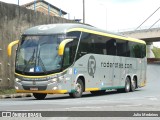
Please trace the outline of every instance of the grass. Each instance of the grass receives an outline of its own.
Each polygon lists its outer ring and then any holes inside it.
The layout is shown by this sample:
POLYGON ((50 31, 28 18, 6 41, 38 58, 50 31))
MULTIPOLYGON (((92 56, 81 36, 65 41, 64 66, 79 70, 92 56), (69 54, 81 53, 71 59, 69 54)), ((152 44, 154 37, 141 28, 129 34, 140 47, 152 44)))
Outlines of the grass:
POLYGON ((15 94, 16 93, 15 89, 6 89, 4 90, 0 90, 0 95, 11 94, 15 94))
POLYGON ((160 58, 160 48, 156 47, 153 47, 152 51, 155 57, 156 58, 160 58))

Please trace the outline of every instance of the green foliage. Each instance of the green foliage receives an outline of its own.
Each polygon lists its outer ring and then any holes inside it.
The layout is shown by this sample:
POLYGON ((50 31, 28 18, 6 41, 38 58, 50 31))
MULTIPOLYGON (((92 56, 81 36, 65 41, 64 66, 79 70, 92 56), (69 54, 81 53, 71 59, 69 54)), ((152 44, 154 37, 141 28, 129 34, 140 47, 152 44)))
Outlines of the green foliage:
POLYGON ((7 89, 5 90, 0 90, 0 95, 9 94, 15 94, 16 93, 15 89, 7 89))
POLYGON ((155 57, 156 58, 160 58, 160 48, 156 47, 153 47, 152 51, 155 57))

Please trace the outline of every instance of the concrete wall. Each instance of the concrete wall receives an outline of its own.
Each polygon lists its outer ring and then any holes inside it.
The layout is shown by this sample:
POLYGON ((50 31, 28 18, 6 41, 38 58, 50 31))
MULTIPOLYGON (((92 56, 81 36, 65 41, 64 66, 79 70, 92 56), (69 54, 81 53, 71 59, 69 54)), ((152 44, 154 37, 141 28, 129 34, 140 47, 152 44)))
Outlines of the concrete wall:
POLYGON ((22 34, 24 30, 30 27, 42 24, 59 23, 66 23, 75 22, 58 17, 53 17, 46 15, 42 14, 44 13, 34 12, 33 10, 29 10, 25 8, 17 6, 17 5, 2 3, 4 2, 0 2, 0 89, 9 88, 13 88, 14 86, 14 65, 15 53, 16 47, 14 47, 14 51, 10 59, 7 54, 7 47, 9 43, 17 39, 19 39, 20 35, 22 34))

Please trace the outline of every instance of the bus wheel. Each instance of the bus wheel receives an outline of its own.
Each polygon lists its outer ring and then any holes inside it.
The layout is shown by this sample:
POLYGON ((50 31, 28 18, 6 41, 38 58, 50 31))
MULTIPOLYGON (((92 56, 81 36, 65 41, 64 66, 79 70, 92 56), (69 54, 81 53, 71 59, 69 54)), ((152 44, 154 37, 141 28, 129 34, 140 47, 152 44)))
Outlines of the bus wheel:
POLYGON ((131 92, 134 92, 136 88, 136 81, 134 77, 133 80, 131 83, 131 92))
POLYGON ((83 83, 81 79, 78 79, 76 85, 76 91, 73 93, 69 93, 70 96, 74 98, 80 98, 82 95, 84 88, 84 87, 83 83))
POLYGON ((96 95, 101 95, 105 93, 107 91, 105 90, 100 90, 98 91, 91 91, 90 90, 91 94, 96 95))
POLYGON ((47 94, 35 93, 33 93, 33 96, 38 100, 43 100, 46 96, 47 94))
POLYGON ((131 87, 130 88, 131 84, 129 77, 127 77, 125 83, 125 84, 124 92, 129 92, 131 87))

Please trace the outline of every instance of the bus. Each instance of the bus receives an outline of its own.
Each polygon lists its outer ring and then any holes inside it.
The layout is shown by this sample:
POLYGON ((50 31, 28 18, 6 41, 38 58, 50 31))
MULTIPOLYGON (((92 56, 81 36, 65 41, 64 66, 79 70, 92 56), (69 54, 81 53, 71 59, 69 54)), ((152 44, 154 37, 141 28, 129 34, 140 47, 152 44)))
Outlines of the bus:
POLYGON ((11 56, 12 48, 14 45, 19 44, 16 51, 15 68, 15 88, 17 93, 33 93, 33 96, 37 99, 45 99, 47 94, 69 94, 72 98, 77 98, 81 97, 83 92, 91 92, 91 94, 103 94, 107 90, 115 89, 119 92, 129 92, 146 85, 146 68, 147 64, 146 53, 146 44, 144 41, 105 31, 92 26, 80 24, 75 24, 67 23, 65 24, 55 24, 41 25, 30 28, 25 31, 22 35, 20 39, 12 42, 8 45, 8 55, 11 56))

